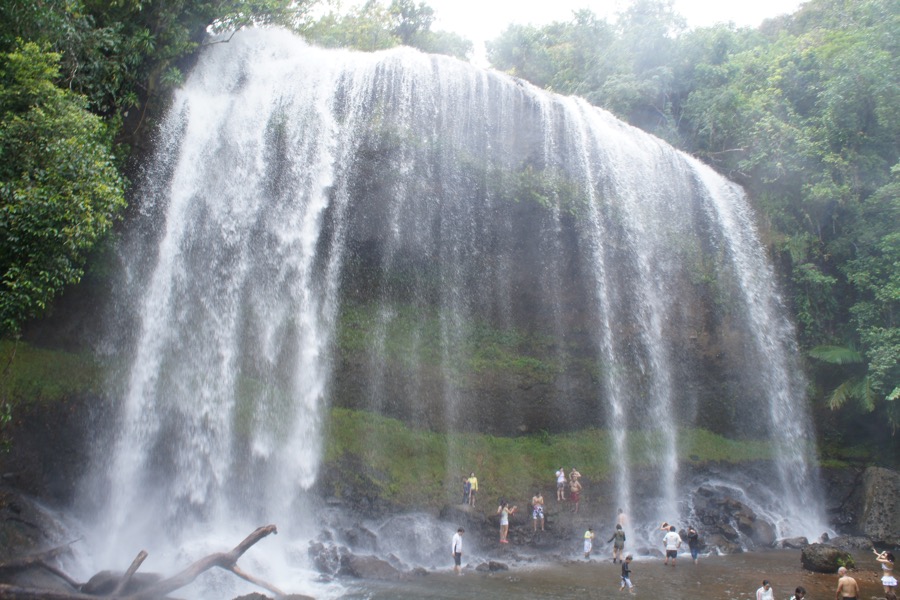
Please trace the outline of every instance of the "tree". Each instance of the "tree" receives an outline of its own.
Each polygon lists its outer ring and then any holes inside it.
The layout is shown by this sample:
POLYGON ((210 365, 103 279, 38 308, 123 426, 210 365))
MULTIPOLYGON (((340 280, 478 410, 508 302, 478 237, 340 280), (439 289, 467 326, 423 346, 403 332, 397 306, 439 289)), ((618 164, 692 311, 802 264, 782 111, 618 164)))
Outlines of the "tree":
POLYGON ((65 286, 80 280, 87 251, 109 230, 117 213, 124 205, 124 181, 117 171, 111 149, 111 131, 100 118, 87 111, 83 97, 58 87, 54 83, 58 75, 59 55, 42 51, 35 43, 26 43, 17 51, 0 55, 0 278, 0 333, 17 335, 25 321, 40 314, 51 300, 65 286))
POLYGON ((423 2, 417 4, 412 0, 393 0, 389 6, 378 0, 369 0, 345 13, 333 10, 317 19, 307 19, 297 25, 296 30, 309 40, 325 47, 342 47, 365 51, 375 51, 405 45, 427 52, 450 55, 465 60, 472 52, 472 43, 459 35, 443 31, 432 31, 431 26, 434 20, 434 10, 423 2))

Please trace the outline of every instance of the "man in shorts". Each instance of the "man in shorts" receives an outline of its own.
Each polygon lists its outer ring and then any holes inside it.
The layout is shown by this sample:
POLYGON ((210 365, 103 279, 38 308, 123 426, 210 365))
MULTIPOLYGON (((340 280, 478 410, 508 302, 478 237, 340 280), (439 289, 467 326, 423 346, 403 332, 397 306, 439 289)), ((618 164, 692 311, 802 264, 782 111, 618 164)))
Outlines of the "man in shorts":
POLYGON ((665 565, 668 565, 669 558, 671 558, 673 568, 675 565, 677 556, 677 552, 683 542, 676 530, 675 526, 669 526, 669 532, 664 536, 663 543, 666 553, 665 565))
POLYGON ((544 498, 539 490, 532 499, 533 523, 533 530, 537 531, 538 520, 540 523, 541 531, 544 531, 544 498))
POLYGON ((847 574, 847 568, 842 566, 838 570, 839 579, 835 598, 838 600, 857 600, 859 592, 859 588, 855 579, 847 574))
POLYGON ((578 513, 580 504, 580 494, 582 487, 582 485, 578 479, 573 479, 570 484, 570 499, 573 505, 572 513, 578 513))

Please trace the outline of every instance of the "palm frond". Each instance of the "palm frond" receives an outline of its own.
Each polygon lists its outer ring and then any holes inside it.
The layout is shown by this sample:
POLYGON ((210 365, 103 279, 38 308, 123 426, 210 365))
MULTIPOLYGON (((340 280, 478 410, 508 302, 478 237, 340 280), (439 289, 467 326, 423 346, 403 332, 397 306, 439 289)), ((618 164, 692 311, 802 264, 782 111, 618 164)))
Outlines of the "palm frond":
POLYGON ((836 410, 841 408, 849 400, 855 397, 859 381, 859 377, 854 377, 843 382, 834 389, 827 400, 828 406, 831 410, 836 410))

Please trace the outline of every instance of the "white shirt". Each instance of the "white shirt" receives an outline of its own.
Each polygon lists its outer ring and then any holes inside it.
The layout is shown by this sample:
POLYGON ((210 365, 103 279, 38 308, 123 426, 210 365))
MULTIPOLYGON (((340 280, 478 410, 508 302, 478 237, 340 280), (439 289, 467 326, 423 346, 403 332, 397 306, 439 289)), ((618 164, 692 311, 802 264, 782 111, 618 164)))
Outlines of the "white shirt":
POLYGON ((756 593, 756 600, 774 600, 774 595, 773 591, 771 587, 767 590, 763 587, 760 587, 756 593))
POLYGON ((452 541, 452 553, 462 553, 462 535, 458 532, 453 535, 452 541))
POLYGON ((664 540, 663 540, 666 546, 666 550, 676 550, 681 546, 682 540, 677 532, 671 531, 665 535, 664 540))

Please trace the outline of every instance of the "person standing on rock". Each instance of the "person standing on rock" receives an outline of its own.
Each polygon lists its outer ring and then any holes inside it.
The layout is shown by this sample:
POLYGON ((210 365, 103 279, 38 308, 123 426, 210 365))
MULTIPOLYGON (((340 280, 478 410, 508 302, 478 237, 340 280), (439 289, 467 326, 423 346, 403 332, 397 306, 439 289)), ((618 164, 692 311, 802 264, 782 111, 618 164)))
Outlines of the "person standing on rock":
POLYGON ((565 500, 565 488, 567 480, 565 470, 561 467, 556 473, 557 491, 557 501, 560 502, 565 500))
POLYGON ((469 505, 473 507, 475 506, 475 501, 478 489, 478 481, 476 476, 474 472, 472 472, 468 480, 470 484, 469 501, 469 505))
POLYGON ((613 563, 615 564, 617 560, 621 560, 621 556, 624 549, 624 544, 626 540, 625 532, 621 525, 617 524, 612 536, 606 543, 613 542, 613 563))
POLYGON ((841 566, 838 570, 839 578, 835 596, 836 600, 858 600, 859 588, 858 584, 854 578, 848 575, 846 567, 841 566))
POLYGON ((675 526, 669 526, 669 532, 663 537, 663 542, 666 552, 665 565, 668 565, 669 558, 671 558, 673 568, 676 564, 677 552, 683 542, 676 530, 675 526))
POLYGON ((537 530, 538 521, 540 521, 540 525, 541 531, 544 531, 544 500, 540 491, 537 491, 532 501, 533 531, 537 530))
POLYGON ((454 570, 457 574, 461 574, 462 541, 462 536, 464 532, 464 528, 460 527, 454 535, 452 539, 452 545, 451 554, 454 559, 454 570))
POLYGON ((873 551, 876 555, 876 560, 881 563, 882 573, 881 581, 886 595, 893 588, 897 586, 897 581, 893 574, 895 558, 893 554, 887 551, 879 553, 873 549, 873 551))
POLYGON ((571 480, 570 487, 570 499, 573 504, 572 512, 577 514, 579 510, 580 502, 580 493, 582 488, 582 484, 580 483, 579 479, 576 478, 571 480))
POLYGON ((500 501, 500 505, 497 512, 500 516, 500 544, 507 544, 508 542, 509 516, 517 510, 516 505, 510 508, 505 500, 501 499, 500 501))
POLYGON ((756 600, 774 600, 774 593, 772 589, 768 580, 763 580, 761 587, 757 589, 756 594, 756 600))

